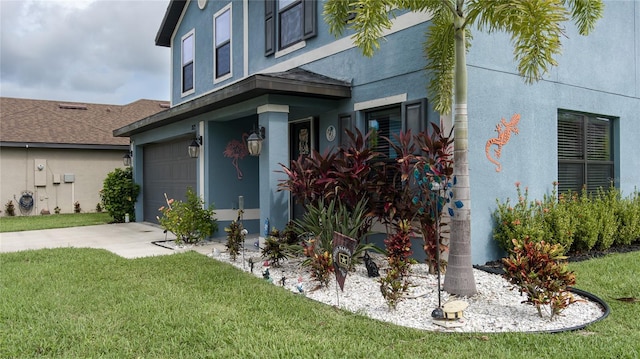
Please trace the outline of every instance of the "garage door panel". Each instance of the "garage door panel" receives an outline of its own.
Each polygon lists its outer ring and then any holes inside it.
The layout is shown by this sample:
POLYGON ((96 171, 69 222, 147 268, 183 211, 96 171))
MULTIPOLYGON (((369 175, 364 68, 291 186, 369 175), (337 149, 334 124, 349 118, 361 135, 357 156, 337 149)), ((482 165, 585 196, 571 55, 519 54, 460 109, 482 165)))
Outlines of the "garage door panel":
POLYGON ((165 205, 164 192, 170 198, 183 201, 188 187, 196 188, 197 159, 189 158, 187 149, 192 140, 191 136, 167 142, 148 145, 144 147, 143 182, 144 216, 145 221, 157 223, 158 208, 165 205))

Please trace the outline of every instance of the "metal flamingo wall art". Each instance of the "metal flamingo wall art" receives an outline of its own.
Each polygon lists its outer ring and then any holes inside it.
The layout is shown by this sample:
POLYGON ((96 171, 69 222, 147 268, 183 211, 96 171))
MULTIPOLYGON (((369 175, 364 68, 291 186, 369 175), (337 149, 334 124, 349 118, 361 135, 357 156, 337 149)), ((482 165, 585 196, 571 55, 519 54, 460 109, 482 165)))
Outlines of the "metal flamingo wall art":
POLYGON ((237 177, 240 181, 243 177, 243 174, 239 166, 239 160, 243 159, 249 153, 246 145, 246 141, 249 135, 247 133, 243 133, 240 141, 236 139, 231 140, 227 145, 225 150, 223 153, 225 157, 232 159, 232 163, 236 170, 237 177))

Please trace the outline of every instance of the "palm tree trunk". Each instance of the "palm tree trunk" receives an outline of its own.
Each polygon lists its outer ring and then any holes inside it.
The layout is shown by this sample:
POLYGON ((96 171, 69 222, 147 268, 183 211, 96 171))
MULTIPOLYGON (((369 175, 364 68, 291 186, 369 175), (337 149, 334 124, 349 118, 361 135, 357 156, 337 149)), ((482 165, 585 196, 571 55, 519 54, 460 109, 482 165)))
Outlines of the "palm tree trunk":
POLYGON ((468 132, 467 99, 466 45, 464 24, 464 18, 456 15, 455 24, 456 29, 455 36, 455 71, 454 100, 455 104, 454 131, 454 175, 457 181, 453 189, 454 195, 454 201, 462 201, 462 208, 454 208, 454 215, 452 219, 449 258, 444 281, 444 290, 451 294, 463 296, 471 296, 477 293, 471 259, 471 227, 470 212, 471 208, 468 157, 468 132))

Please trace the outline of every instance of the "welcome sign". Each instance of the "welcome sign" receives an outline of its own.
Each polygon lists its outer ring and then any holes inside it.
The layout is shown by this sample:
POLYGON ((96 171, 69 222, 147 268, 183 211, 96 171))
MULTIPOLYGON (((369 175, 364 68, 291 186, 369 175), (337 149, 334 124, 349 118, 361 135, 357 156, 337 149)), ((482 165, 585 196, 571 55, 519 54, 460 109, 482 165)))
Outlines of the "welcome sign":
POLYGON ((344 283, 349 270, 352 255, 357 245, 357 241, 354 239, 346 236, 337 232, 334 232, 332 244, 333 248, 332 256, 336 279, 342 291, 344 291, 344 283))

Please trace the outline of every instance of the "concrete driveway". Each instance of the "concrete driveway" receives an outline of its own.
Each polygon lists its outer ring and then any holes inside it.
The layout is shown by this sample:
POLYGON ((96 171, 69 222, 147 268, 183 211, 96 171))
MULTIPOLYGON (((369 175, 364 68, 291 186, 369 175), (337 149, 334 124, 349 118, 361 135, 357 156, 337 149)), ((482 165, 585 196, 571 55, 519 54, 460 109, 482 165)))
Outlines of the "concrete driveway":
MULTIPOLYGON (((13 252, 25 250, 66 247, 106 249, 125 258, 135 258, 151 256, 172 254, 178 252, 152 243, 153 242, 176 238, 170 234, 166 236, 162 228, 153 225, 142 223, 120 223, 118 224, 110 224, 69 228, 14 232, 0 233, 0 252, 13 252)), ((222 243, 207 242, 207 244, 190 248, 203 254, 211 253, 216 246, 221 250, 226 249, 222 243)))

